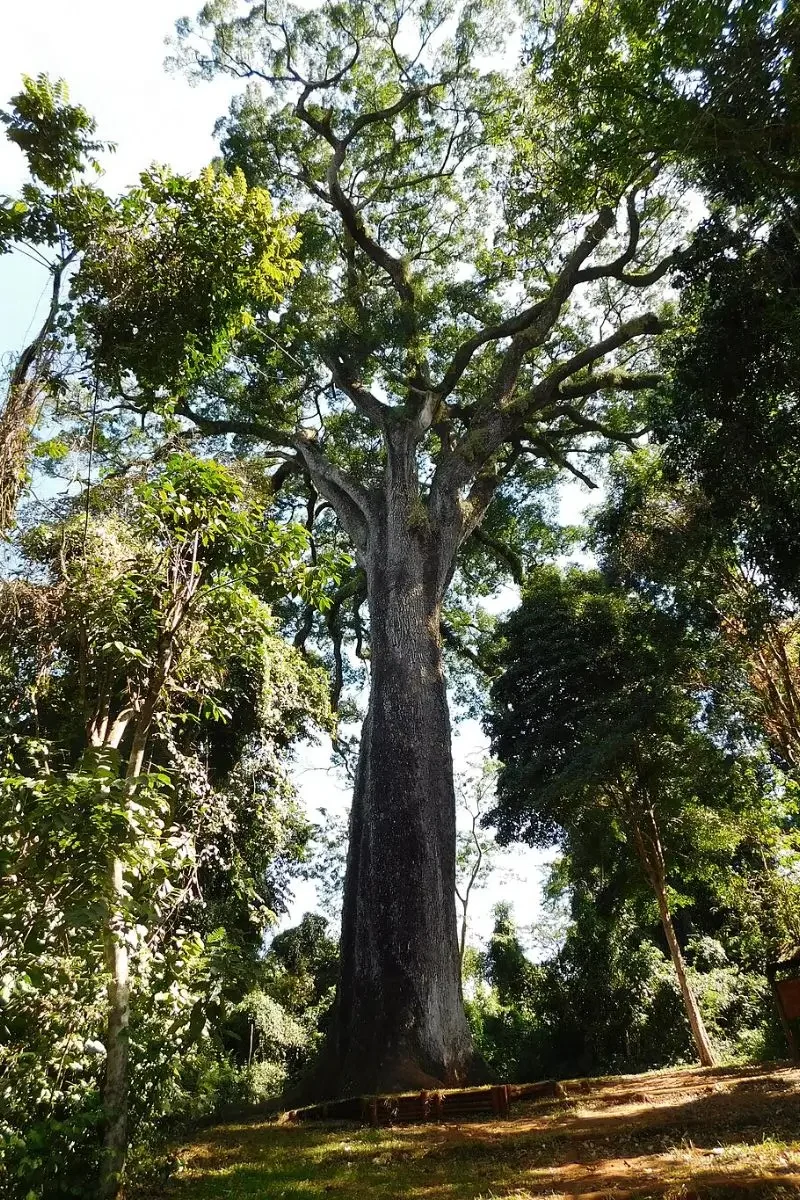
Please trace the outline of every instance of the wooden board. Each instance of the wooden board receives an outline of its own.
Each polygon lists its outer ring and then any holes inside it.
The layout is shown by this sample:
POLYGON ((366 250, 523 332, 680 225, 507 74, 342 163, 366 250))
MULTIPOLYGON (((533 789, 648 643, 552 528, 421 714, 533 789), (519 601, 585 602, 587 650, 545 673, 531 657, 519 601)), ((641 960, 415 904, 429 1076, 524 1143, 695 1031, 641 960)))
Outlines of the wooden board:
POLYGON ((509 1084, 486 1087, 350 1098, 288 1111, 280 1118, 284 1122, 331 1120, 360 1120, 374 1126, 410 1122, 423 1122, 470 1118, 476 1116, 509 1118, 512 1096, 509 1084))
POLYGON ((800 1018, 800 978, 776 981, 776 990, 786 1018, 790 1020, 800 1018))

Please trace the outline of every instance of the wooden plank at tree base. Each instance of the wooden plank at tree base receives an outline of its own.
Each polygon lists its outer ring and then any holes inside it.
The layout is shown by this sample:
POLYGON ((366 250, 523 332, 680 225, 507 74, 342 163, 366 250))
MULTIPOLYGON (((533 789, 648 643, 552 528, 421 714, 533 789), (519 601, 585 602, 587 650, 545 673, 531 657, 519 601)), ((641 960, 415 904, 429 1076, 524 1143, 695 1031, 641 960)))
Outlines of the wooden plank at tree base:
POLYGON ((554 1080, 546 1080, 533 1083, 510 1085, 510 1093, 513 1098, 526 1100, 558 1096, 558 1089, 560 1085, 554 1080))
POLYGON ((423 1091, 415 1093, 362 1097, 329 1102, 286 1112, 282 1119, 287 1122, 352 1119, 375 1126, 469 1118, 490 1115, 503 1119, 510 1117, 512 1089, 508 1084, 486 1087, 438 1092, 423 1091))
POLYGON ((800 977, 776 981, 776 987, 784 1013, 789 1020, 800 1019, 800 977))

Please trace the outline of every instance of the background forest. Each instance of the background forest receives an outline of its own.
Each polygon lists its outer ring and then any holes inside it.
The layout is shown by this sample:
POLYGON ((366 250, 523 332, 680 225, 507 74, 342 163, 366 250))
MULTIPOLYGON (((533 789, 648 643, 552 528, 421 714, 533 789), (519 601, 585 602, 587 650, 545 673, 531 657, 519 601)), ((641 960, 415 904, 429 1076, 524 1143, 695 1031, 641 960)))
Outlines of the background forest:
POLYGON ((219 155, 196 176, 154 164, 119 195, 105 188, 99 165, 112 137, 57 78, 23 76, 0 121, 27 174, 23 187, 0 199, 0 255, 32 257, 47 275, 47 298, 5 374, 0 445, 0 1197, 117 1196, 170 1175, 170 1142, 198 1119, 296 1099, 490 1078, 524 1081, 787 1056, 766 970, 800 950, 800 342, 798 16, 790 4, 751 0, 376 4, 363 0, 301 8, 215 2, 176 26, 171 68, 199 81, 225 76, 236 89, 216 128, 219 155), (488 943, 470 937, 471 904, 516 842, 551 852, 542 910, 499 904, 488 943), (291 770, 311 739, 329 739, 335 767, 355 790, 351 820, 312 821, 300 802, 291 770), (492 757, 454 778, 449 723, 480 719, 492 757), (583 525, 558 520, 563 482, 601 494, 583 525), (287 925, 293 885, 314 878, 326 911, 287 925))

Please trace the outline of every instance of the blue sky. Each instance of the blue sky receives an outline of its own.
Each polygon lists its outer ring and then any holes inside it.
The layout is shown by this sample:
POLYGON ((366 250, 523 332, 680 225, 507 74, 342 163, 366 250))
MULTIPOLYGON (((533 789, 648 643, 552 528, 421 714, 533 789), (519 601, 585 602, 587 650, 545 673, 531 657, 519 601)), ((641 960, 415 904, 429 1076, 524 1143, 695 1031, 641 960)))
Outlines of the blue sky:
MULTIPOLYGON (((116 152, 103 156, 104 186, 113 194, 136 182, 139 172, 154 162, 167 163, 177 171, 195 173, 214 155, 213 125, 226 109, 235 85, 226 81, 194 85, 164 69, 165 42, 179 16, 195 14, 190 0, 140 0, 134 5, 117 0, 37 0, 26 5, 7 3, 2 19, 3 36, 0 42, 0 105, 19 89, 21 76, 45 73, 68 82, 72 101, 83 104, 97 119, 99 137, 116 143, 116 152)), ((531 924, 539 908, 543 856, 519 846, 504 856, 504 868, 474 900, 473 939, 484 939, 491 930, 491 906, 500 899, 511 900, 520 923, 531 924)), ((33 327, 47 286, 46 273, 26 259, 13 254, 0 259, 0 355, 20 350, 33 327)), ((327 746, 321 745, 304 750, 294 775, 310 811, 322 806, 331 809, 347 807, 349 790, 330 772, 327 746)), ((0 193, 13 194, 24 179, 24 160, 16 148, 0 138, 0 193)), ((475 762, 484 745, 478 724, 469 721, 455 730, 456 770, 475 762)), ((300 883, 289 918, 292 923, 316 902, 312 883, 300 883)), ((567 489, 564 520, 575 520, 587 500, 582 488, 567 489)))

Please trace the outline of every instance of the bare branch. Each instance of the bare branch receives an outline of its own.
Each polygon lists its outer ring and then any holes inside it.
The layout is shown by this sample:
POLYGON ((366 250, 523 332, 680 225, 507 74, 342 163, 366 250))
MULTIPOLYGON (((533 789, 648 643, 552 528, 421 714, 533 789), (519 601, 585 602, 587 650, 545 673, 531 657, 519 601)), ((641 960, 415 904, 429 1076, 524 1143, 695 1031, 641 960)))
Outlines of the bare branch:
POLYGON ((665 331, 668 325, 654 313, 647 312, 625 322, 611 335, 585 348, 572 357, 557 364, 534 389, 536 394, 541 397, 548 397, 554 395, 556 387, 573 375, 617 349, 641 336, 658 334, 665 331))
POLYGON ((183 402, 176 407, 177 414, 193 422, 201 432, 207 436, 215 436, 229 434, 255 438, 288 448, 295 448, 295 440, 292 435, 274 426, 258 421, 226 418, 222 419, 208 417, 194 411, 187 403, 183 402))
POLYGON ((688 253, 688 249, 684 248, 673 251, 650 270, 645 272, 628 273, 622 272, 607 272, 604 277, 615 279, 629 287, 636 288, 645 288, 651 286, 662 279, 674 268, 679 266, 688 253))
POLYGON ((459 637, 448 623, 443 620, 440 623, 440 634, 443 644, 468 661, 483 672, 484 666, 476 652, 459 637))
POLYGON ((339 173, 345 159, 347 143, 336 140, 335 149, 328 166, 327 179, 328 188, 333 205, 340 215, 348 233, 373 262, 384 270, 391 280, 402 303, 409 309, 413 308, 414 294, 410 281, 408 266, 404 260, 391 254, 368 232, 364 220, 342 188, 339 173))
MULTIPOLYGON (((584 433, 597 433, 611 441, 619 441, 633 449, 634 439, 643 436, 647 430, 615 430, 602 421, 584 415, 577 409, 568 405, 563 405, 547 413, 550 418, 566 417, 571 423, 572 430, 584 433)), ((563 430, 558 429, 559 436, 563 435, 563 430)))
MULTIPOLYGON (((363 130, 374 124, 388 122, 448 81, 446 79, 421 87, 413 87, 404 92, 395 103, 382 109, 360 114, 345 135, 339 138, 333 131, 330 112, 321 118, 308 111, 305 103, 314 90, 322 85, 314 81, 306 83, 295 107, 296 115, 331 146, 334 151, 328 166, 327 183, 331 202, 340 215, 348 233, 373 262, 384 270, 391 280, 403 305, 413 308, 414 296, 407 265, 403 259, 390 253, 369 232, 361 215, 341 186, 340 173, 349 147, 363 130)), ((351 64, 339 73, 342 77, 356 61, 357 50, 351 64)))
POLYGON ((648 271, 627 273, 624 268, 635 259, 639 245, 641 230, 641 222, 636 206, 636 190, 627 196, 628 228, 628 240, 626 248, 621 255, 609 262, 580 270, 577 282, 582 283, 612 279, 624 283, 627 287, 640 288, 651 286, 662 279, 672 269, 678 266, 688 253, 688 248, 679 248, 674 250, 648 271))
POLYGON ((530 436, 527 441, 537 455, 556 464, 571 474, 589 488, 595 491, 599 485, 567 459, 566 455, 555 446, 552 441, 543 436, 530 436))
POLYGON ((580 282, 584 282, 618 275, 635 257, 639 243, 641 231, 641 222, 636 206, 637 189, 633 189, 627 196, 626 205, 628 220, 628 238, 625 250, 615 259, 608 263, 584 269, 580 272, 580 282))
POLYGON ((448 76, 434 82, 423 86, 413 86, 403 93, 395 103, 383 109, 361 114, 353 123, 349 131, 340 142, 346 149, 364 129, 373 124, 390 121, 399 114, 428 96, 439 87, 446 86, 452 79, 448 76))
POLYGON ((523 581, 524 571, 522 560, 518 553, 504 542, 488 534, 481 526, 476 526, 471 535, 472 540, 484 547, 499 561, 508 569, 515 583, 521 585, 523 581))
POLYGON ((278 493, 292 476, 299 473, 302 474, 305 470, 305 465, 301 459, 293 456, 294 457, 287 457, 272 473, 269 477, 270 489, 273 495, 278 493))
MULTIPOLYGON (((666 327, 663 321, 653 313, 645 313, 622 324, 612 335, 589 346, 568 359, 556 364, 530 392, 525 399, 517 398, 512 406, 498 406, 462 438, 460 445, 437 470, 432 491, 448 489, 452 492, 462 486, 468 479, 476 477, 497 452, 502 444, 524 429, 529 421, 559 394, 560 384, 613 351, 641 336, 662 332, 666 327)), ((560 456, 552 460, 564 466, 560 456)))

